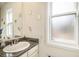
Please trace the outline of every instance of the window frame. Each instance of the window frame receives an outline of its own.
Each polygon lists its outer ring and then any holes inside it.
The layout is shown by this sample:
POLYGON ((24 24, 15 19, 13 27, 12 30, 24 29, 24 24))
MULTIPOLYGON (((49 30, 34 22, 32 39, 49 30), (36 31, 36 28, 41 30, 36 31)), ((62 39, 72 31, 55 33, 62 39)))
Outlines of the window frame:
MULTIPOLYGON (((47 42, 48 44, 62 47, 71 48, 79 49, 78 47, 79 45, 78 32, 79 32, 78 29, 78 15, 79 17, 78 8, 78 4, 79 3, 75 2, 76 11, 70 12, 64 14, 52 16, 52 7, 51 9, 52 5, 52 2, 49 2, 48 5, 48 13, 47 17, 48 15, 47 26, 47 42), (75 16, 74 29, 74 38, 75 42, 72 44, 68 42, 69 43, 58 41, 56 41, 52 40, 51 33, 51 21, 52 17, 55 17, 65 15, 73 15, 71 14, 75 14, 76 18, 75 16)), ((69 40, 68 39, 68 41, 69 41, 69 40)))

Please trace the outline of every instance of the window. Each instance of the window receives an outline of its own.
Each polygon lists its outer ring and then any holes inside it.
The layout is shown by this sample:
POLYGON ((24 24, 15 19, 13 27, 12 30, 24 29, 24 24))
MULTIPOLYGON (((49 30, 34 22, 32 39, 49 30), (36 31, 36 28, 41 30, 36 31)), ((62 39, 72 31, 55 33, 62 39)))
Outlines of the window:
POLYGON ((69 13, 77 10, 76 9, 75 3, 71 2, 55 2, 53 3, 52 4, 52 14, 54 15, 67 13, 69 12, 69 13))
POLYGON ((12 37, 13 35, 13 24, 12 13, 12 9, 8 9, 6 12, 6 36, 8 37, 12 37))
POLYGON ((53 34, 52 38, 61 39, 70 40, 74 40, 74 23, 75 15, 66 15, 64 16, 55 17, 51 20, 52 22, 51 26, 52 24, 51 30, 52 28, 52 36, 53 34))
POLYGON ((47 40, 53 44, 56 43, 54 44, 69 46, 73 46, 78 47, 78 9, 77 11, 78 7, 78 3, 74 2, 52 2, 54 3, 49 3, 48 6, 48 10, 49 14, 48 12, 49 17, 48 30, 49 34, 47 35, 49 35, 48 39, 50 40, 47 40))

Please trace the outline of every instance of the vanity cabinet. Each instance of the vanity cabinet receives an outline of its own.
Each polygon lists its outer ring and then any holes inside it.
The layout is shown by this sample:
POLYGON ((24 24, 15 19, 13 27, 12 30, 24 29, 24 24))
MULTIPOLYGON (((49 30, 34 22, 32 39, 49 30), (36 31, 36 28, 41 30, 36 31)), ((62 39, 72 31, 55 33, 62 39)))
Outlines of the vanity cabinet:
POLYGON ((37 57, 38 55, 38 45, 36 45, 36 46, 29 50, 28 53, 28 57, 37 57))
POLYGON ((27 52, 26 52, 19 57, 27 57, 27 55, 28 57, 27 52))
POLYGON ((36 46, 32 48, 20 56, 21 57, 38 57, 38 45, 36 45, 36 46))

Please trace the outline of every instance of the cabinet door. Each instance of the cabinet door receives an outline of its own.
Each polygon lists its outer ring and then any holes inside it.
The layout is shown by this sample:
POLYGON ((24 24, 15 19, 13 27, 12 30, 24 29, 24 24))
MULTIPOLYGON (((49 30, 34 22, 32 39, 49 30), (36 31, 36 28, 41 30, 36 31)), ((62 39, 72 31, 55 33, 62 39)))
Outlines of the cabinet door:
POLYGON ((29 50, 28 53, 28 57, 29 57, 33 56, 38 55, 38 45, 36 45, 36 46, 29 50))
POLYGON ((34 52, 31 56, 30 54, 30 57, 38 57, 38 51, 34 52))
POLYGON ((27 57, 27 52, 26 52, 19 57, 27 57))

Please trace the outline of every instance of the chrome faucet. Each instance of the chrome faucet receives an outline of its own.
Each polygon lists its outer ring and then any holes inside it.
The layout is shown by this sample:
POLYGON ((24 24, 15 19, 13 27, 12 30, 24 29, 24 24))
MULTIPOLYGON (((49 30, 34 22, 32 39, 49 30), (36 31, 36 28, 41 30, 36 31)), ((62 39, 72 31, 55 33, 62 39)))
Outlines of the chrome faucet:
POLYGON ((17 39, 10 41, 10 45, 17 44, 18 43, 18 39, 17 39))
POLYGON ((13 43, 16 44, 18 43, 18 39, 15 39, 13 43))

